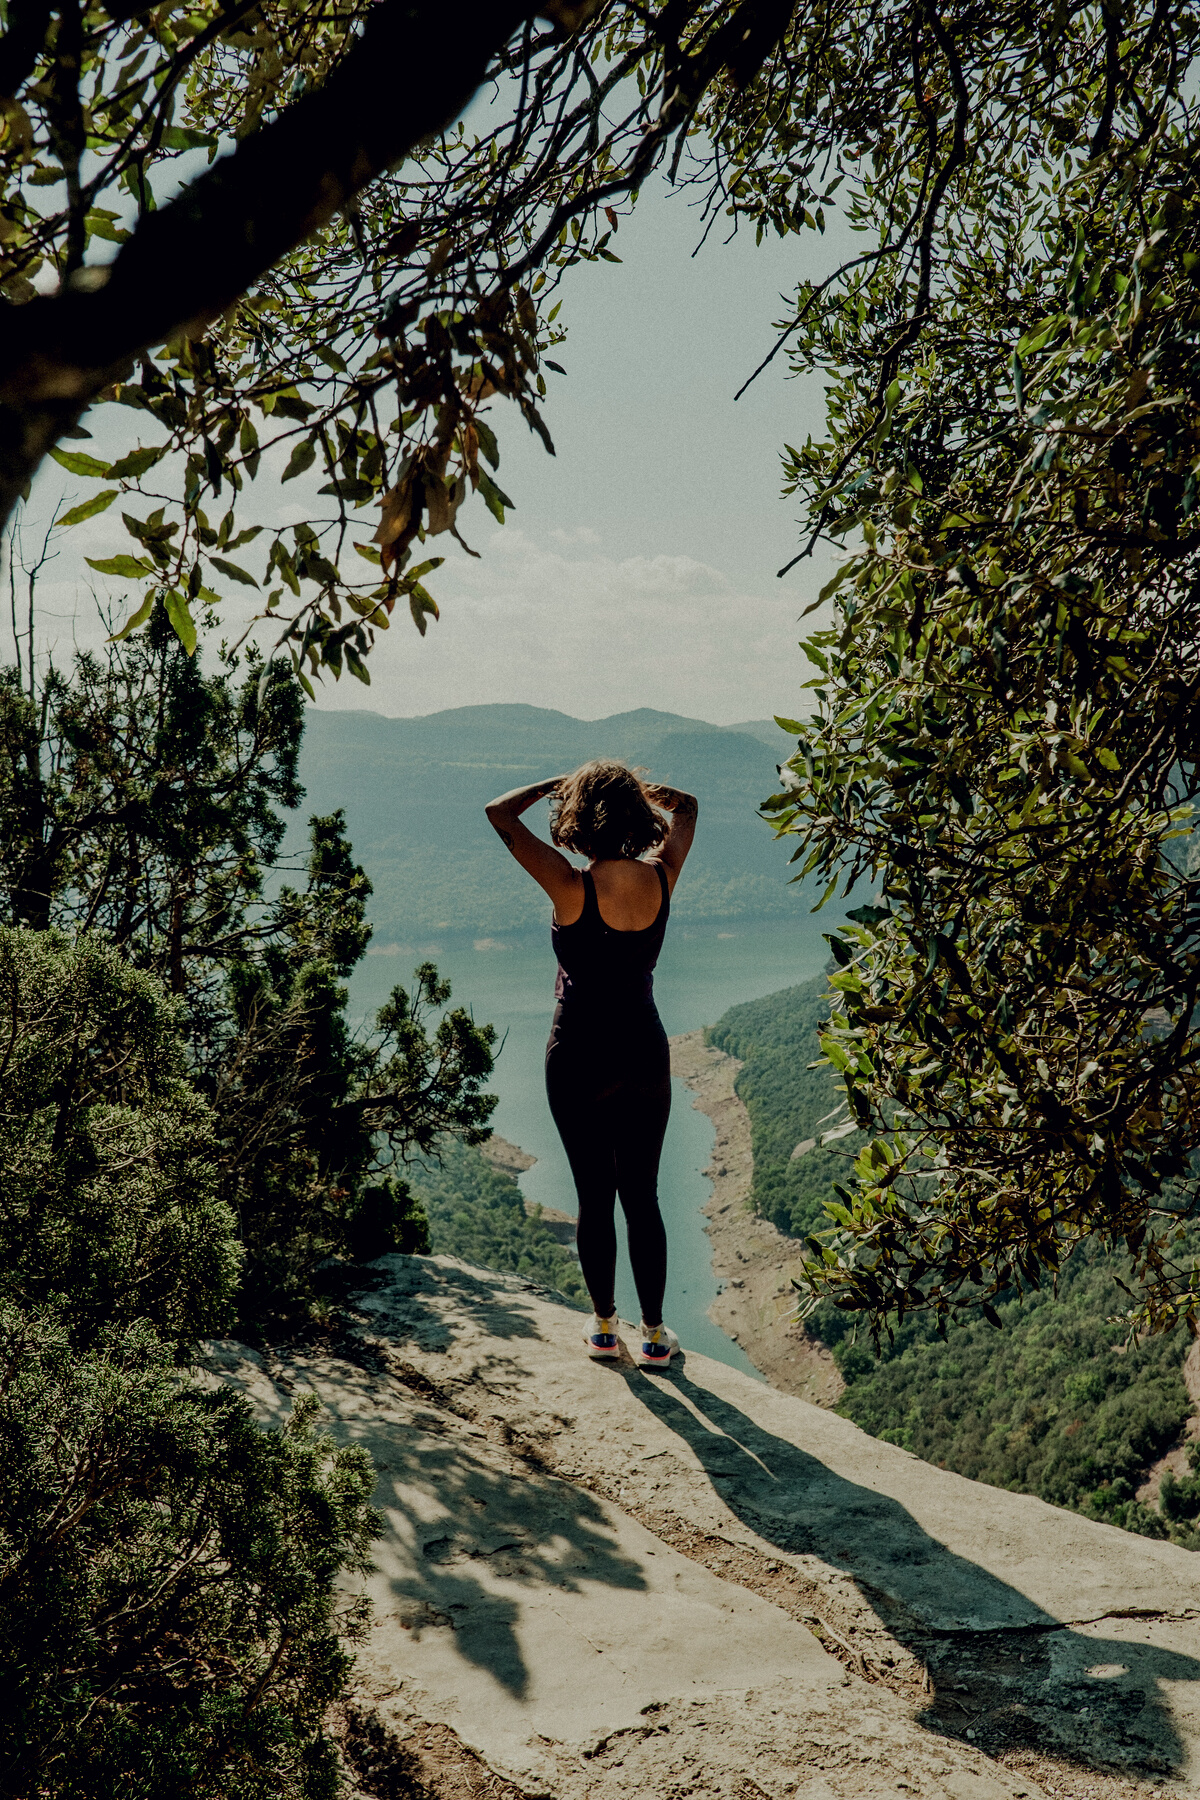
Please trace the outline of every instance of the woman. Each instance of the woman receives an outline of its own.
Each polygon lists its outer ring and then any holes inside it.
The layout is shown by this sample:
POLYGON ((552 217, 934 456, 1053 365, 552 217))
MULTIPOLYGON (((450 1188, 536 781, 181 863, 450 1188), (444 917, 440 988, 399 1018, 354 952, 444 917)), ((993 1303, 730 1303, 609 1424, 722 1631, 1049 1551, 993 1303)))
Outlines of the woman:
POLYGON ((666 1273, 666 1236, 658 1205, 657 1173, 670 1106, 669 1051, 653 998, 652 974, 664 937, 672 892, 693 839, 698 809, 695 797, 670 787, 643 784, 623 763, 594 760, 570 774, 511 791, 487 804, 487 817, 514 857, 548 894, 553 904, 552 943, 558 959, 556 1006, 545 1060, 549 1105, 566 1150, 578 1196, 577 1250, 595 1314, 585 1340, 590 1358, 615 1361, 620 1355, 615 1300, 615 1197, 620 1196, 642 1316, 638 1364, 665 1368, 679 1343, 662 1318, 666 1273), (550 826, 553 843, 589 858, 584 872, 522 825, 520 815, 549 793, 555 795, 550 826), (656 807, 672 814, 668 825, 656 807))

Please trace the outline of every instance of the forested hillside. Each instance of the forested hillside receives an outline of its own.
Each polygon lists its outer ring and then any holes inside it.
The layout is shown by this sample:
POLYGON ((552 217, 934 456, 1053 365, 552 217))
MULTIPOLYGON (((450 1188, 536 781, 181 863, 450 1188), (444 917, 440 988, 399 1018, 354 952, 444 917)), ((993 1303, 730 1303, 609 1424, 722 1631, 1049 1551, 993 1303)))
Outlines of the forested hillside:
POLYGON ((410 1184, 428 1219, 430 1253, 455 1255, 474 1266, 522 1274, 583 1304, 585 1292, 578 1261, 570 1251, 559 1244, 538 1216, 527 1214, 521 1189, 513 1176, 492 1166, 478 1149, 449 1138, 440 1147, 440 1159, 416 1159, 409 1170, 410 1184))
MULTIPOLYGON (((838 1409, 878 1437, 904 1446, 926 1460, 1000 1487, 1022 1490, 1138 1531, 1200 1547, 1200 1478, 1167 1485, 1161 1516, 1134 1498, 1147 1469, 1180 1434, 1191 1406, 1180 1372, 1189 1341, 1182 1329, 1125 1348, 1125 1260, 1086 1245, 1065 1264, 1057 1296, 1047 1288, 999 1303, 1000 1332, 980 1318, 952 1330, 944 1343, 922 1314, 907 1318, 878 1358, 852 1316, 823 1303, 811 1323, 831 1348, 848 1387, 838 1409)), ((865 1140, 858 1132, 825 1149, 794 1150, 820 1135, 820 1120, 838 1105, 839 1089, 830 1069, 807 1067, 819 1053, 816 1031, 827 1007, 824 979, 730 1009, 709 1033, 710 1042, 745 1062, 737 1086, 751 1117, 754 1153, 753 1204, 783 1231, 799 1236, 823 1227, 822 1204, 865 1140)))
MULTIPOLYGON (((798 890, 789 887, 787 857, 755 809, 777 784, 776 763, 792 746, 770 721, 725 728, 648 709, 591 722, 521 704, 460 708, 420 718, 389 719, 375 713, 310 711, 300 762, 308 813, 344 808, 350 836, 375 885, 372 917, 377 945, 432 931, 502 932, 543 925, 545 902, 526 876, 501 853, 483 815, 484 803, 496 793, 599 756, 615 756, 698 794, 703 823, 675 911, 683 921, 776 917, 797 912, 798 890)), ((535 831, 544 829, 545 807, 529 815, 535 831)))

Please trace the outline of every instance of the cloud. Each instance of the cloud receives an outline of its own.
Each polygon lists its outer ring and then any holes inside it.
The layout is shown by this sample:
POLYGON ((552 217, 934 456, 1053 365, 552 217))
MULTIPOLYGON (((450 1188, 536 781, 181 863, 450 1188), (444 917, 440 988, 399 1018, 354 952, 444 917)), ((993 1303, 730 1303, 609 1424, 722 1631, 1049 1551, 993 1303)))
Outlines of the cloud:
POLYGON ((590 718, 646 706, 724 722, 793 711, 810 668, 798 649, 799 615, 809 596, 792 585, 757 591, 740 586, 722 571, 686 555, 611 557, 592 528, 533 535, 509 525, 475 541, 480 561, 456 554, 428 580, 441 608, 441 619, 419 640, 398 607, 390 634, 376 644, 369 698, 355 683, 326 684, 319 704, 376 708, 392 715, 415 714, 472 704, 520 701, 590 718))
MULTIPOLYGON (((347 675, 337 684, 329 674, 318 688, 318 705, 410 715, 475 704, 523 702, 591 719, 645 706, 725 723, 779 713, 794 716, 810 669, 797 644, 815 620, 798 620, 824 570, 803 569, 786 581, 747 585, 711 563, 686 554, 613 555, 595 526, 582 523, 531 531, 512 524, 496 528, 477 503, 463 514, 464 532, 480 557, 467 557, 447 535, 414 550, 415 555, 444 554, 446 564, 427 579, 442 613, 420 639, 402 602, 372 655, 369 691, 347 675)), ((120 521, 123 502, 69 535, 39 583, 40 650, 61 657, 70 645, 98 648, 110 628, 102 612, 119 624, 140 601, 146 583, 101 577, 86 566, 85 556, 105 557, 132 547, 120 521)), ((222 604, 220 635, 237 639, 255 608, 255 597, 238 591, 222 604)), ((51 465, 40 482, 42 510, 49 517, 52 484, 74 501, 79 485, 51 465)), ((275 497, 275 523, 306 517, 308 496, 299 491, 275 497)), ((260 625, 254 635, 268 648, 279 628, 260 625)), ((374 524, 374 511, 362 514, 360 538, 367 539, 374 524)), ((249 552, 249 567, 261 574, 261 557, 249 552)))

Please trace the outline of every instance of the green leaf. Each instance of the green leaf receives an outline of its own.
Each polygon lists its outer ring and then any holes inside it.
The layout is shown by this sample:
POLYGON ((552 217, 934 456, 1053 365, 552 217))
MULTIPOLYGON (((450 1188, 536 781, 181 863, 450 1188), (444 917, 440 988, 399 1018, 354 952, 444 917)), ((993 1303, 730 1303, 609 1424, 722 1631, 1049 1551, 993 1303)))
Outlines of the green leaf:
POLYGON ((357 553, 370 563, 379 566, 380 562, 380 551, 373 546, 354 542, 353 547, 357 553))
POLYGON ((164 602, 168 617, 178 639, 188 655, 194 654, 197 641, 196 628, 186 599, 178 590, 172 589, 165 593, 164 602))
POLYGON ((211 133, 192 128, 172 125, 163 130, 160 141, 164 148, 176 150, 184 150, 215 145, 218 141, 217 137, 211 133))
POLYGON ((145 559, 132 556, 125 552, 112 557, 103 559, 85 558, 89 565, 101 573, 129 578, 136 578, 153 571, 153 564, 145 559))
POLYGON ((160 461, 167 451, 167 447, 164 445, 137 449, 109 466, 105 471, 106 479, 133 479, 139 477, 160 461))
POLYGON ((142 604, 130 618, 122 629, 110 637, 107 642, 121 641, 130 635, 133 631, 146 623, 150 616, 157 596, 157 589, 151 589, 142 604))
POLYGON ((499 452, 496 437, 490 427, 481 417, 477 416, 474 421, 475 429, 478 437, 480 449, 493 470, 497 469, 499 464, 499 452))
POLYGON ((316 455, 315 447, 311 440, 303 440, 294 446, 286 468, 281 477, 281 481, 286 481, 296 477, 312 466, 316 455))
POLYGON ((414 621, 421 636, 425 636, 427 628, 424 615, 429 614, 436 619, 440 618, 438 607, 431 597, 423 587, 417 583, 410 592, 410 610, 414 621))
POLYGON ((377 490, 368 480, 340 478, 321 486, 317 491, 323 495, 335 495, 358 506, 365 504, 375 498, 377 490))
POLYGON ((88 238, 96 238, 121 244, 125 242, 131 234, 128 230, 117 223, 118 215, 104 208, 93 208, 85 217, 85 231, 88 238))
POLYGON ((104 511, 117 496, 119 489, 107 489, 90 499, 71 509, 57 521, 59 528, 65 528, 73 526, 104 511))
POLYGON ((478 471, 479 483, 479 490, 482 494, 488 509, 500 525, 505 523, 505 507, 514 508, 514 504, 511 500, 488 475, 481 467, 478 471))
POLYGON ((277 394, 263 396, 262 411, 276 414, 304 422, 316 408, 311 404, 301 399, 293 387, 277 394))
POLYGON ((849 920, 864 926, 873 926, 885 920, 894 916, 889 907, 867 904, 848 911, 846 916, 849 920))
POLYGON ((811 611, 829 599, 838 589, 852 572, 855 564, 849 561, 840 565, 833 576, 824 585, 819 592, 818 599, 814 606, 805 610, 811 611))
POLYGON ((257 589, 260 585, 255 578, 235 564, 227 559, 210 555, 209 560, 213 567, 237 582, 257 589))
POLYGON ((814 913, 821 910, 834 894, 839 882, 840 876, 836 873, 825 890, 820 901, 809 910, 814 913))
POLYGON ((70 473, 81 476, 103 477, 108 475, 108 466, 104 461, 81 451, 67 451, 55 446, 50 452, 51 457, 70 473))

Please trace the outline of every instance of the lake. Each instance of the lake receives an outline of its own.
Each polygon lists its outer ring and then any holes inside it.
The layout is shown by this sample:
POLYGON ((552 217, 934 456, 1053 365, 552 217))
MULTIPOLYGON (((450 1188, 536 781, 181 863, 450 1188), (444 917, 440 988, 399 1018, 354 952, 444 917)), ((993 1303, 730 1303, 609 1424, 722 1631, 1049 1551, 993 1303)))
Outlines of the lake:
MULTIPOLYGON (((453 1003, 468 1006, 477 1021, 493 1023, 504 1040, 490 1088, 499 1095, 494 1130, 539 1159, 521 1178, 522 1192, 537 1203, 574 1214, 577 1208, 571 1175, 547 1107, 542 1068, 552 1008, 555 962, 546 931, 465 940, 451 935, 404 945, 373 945, 350 984, 353 1010, 371 1015, 397 984, 408 987, 414 965, 429 957, 453 985, 453 1003)), ((728 1007, 814 978, 824 966, 829 952, 821 933, 840 922, 832 907, 816 918, 799 902, 796 920, 669 930, 655 977, 656 1002, 669 1036, 714 1023, 728 1007)), ((693 1108, 689 1091, 677 1080, 660 1176, 660 1201, 668 1232, 669 1265, 665 1315, 685 1346, 756 1375, 746 1355, 706 1315, 718 1288, 701 1211, 712 1189, 702 1171, 710 1159, 715 1133, 708 1119, 693 1108)), ((618 1267, 617 1303, 623 1318, 640 1317, 631 1273, 622 1244, 618 1267)))

